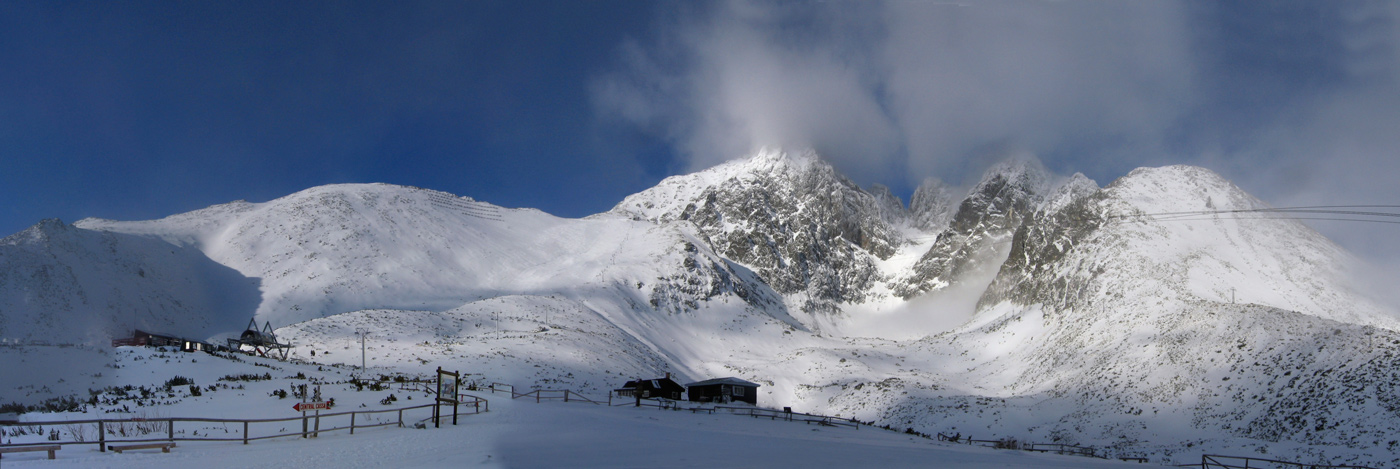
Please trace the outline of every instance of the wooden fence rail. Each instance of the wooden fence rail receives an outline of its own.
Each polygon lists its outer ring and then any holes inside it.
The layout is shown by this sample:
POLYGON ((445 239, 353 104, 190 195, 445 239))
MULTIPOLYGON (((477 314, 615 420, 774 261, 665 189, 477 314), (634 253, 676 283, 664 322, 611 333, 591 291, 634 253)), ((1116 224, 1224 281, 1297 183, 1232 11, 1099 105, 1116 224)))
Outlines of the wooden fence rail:
MULTIPOLYGON (((355 430, 394 425, 402 428, 405 424, 404 412, 433 407, 435 403, 394 409, 364 410, 280 418, 260 419, 228 419, 177 417, 51 421, 34 421, 3 423, 0 427, 36 427, 45 426, 72 430, 75 426, 96 425, 95 439, 70 433, 75 439, 70 441, 56 440, 46 440, 42 442, 0 444, 0 448, 56 445, 71 445, 94 444, 99 445, 99 451, 106 451, 107 443, 135 443, 189 441, 240 441, 247 445, 250 441, 297 436, 304 437, 315 436, 319 433, 346 430, 353 435, 355 430), (241 425, 242 437, 215 437, 210 434, 189 436, 175 433, 176 422, 216 423, 241 425), (302 430, 254 436, 250 433, 250 424, 259 424, 302 421, 302 430), (142 434, 160 433, 148 431, 164 425, 164 437, 148 438, 108 438, 108 432, 115 428, 125 429, 140 426, 148 427, 142 434), (394 413, 396 418, 375 423, 357 422, 357 416, 394 413), (347 416, 349 421, 346 425, 320 428, 320 421, 347 416), (314 427, 309 424, 314 421, 314 427)), ((461 396, 475 400, 471 401, 464 400, 459 406, 473 409, 467 415, 488 411, 490 407, 483 408, 484 399, 473 396, 461 396)))
POLYGON ((1048 443, 1030 443, 1023 446, 1024 450, 1044 453, 1053 452, 1059 454, 1064 454, 1091 457, 1105 458, 1097 453, 1095 448, 1081 446, 1070 444, 1048 443))
MULTIPOLYGON (((1260 458, 1217 455, 1203 455, 1202 460, 1199 467, 1203 469, 1376 469, 1367 466, 1310 464, 1260 458)), ((1187 466, 1197 466, 1193 464, 1187 466)))
POLYGON ((537 403, 547 400, 557 399, 566 402, 575 401, 586 402, 594 404, 602 405, 603 403, 589 398, 580 393, 570 390, 561 390, 537 389, 527 392, 516 392, 513 385, 501 383, 492 383, 486 388, 492 392, 510 392, 512 399, 534 397, 537 403))

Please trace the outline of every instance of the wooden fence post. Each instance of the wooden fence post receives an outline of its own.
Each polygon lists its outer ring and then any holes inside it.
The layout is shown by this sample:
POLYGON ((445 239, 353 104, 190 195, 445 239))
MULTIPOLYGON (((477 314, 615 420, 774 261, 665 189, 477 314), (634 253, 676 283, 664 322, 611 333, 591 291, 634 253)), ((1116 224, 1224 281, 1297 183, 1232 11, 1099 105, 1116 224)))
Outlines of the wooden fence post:
POLYGON ((356 413, 352 411, 350 415, 350 427, 349 432, 352 436, 354 434, 356 413))
POLYGON ((249 422, 244 420, 243 425, 243 444, 247 446, 249 439, 249 422))
POLYGON ((105 445, 105 431, 104 421, 100 420, 97 423, 98 434, 99 440, 99 452, 106 452, 105 445))
POLYGON ((168 420, 168 436, 171 441, 175 440, 174 439, 174 430, 173 428, 174 420, 173 418, 168 420))
POLYGON ((403 410, 399 408, 398 415, 398 425, 401 429, 403 426, 403 410))
POLYGON ((569 390, 565 390, 564 393, 564 402, 566 402, 566 404, 569 400, 569 395, 570 391, 569 390))

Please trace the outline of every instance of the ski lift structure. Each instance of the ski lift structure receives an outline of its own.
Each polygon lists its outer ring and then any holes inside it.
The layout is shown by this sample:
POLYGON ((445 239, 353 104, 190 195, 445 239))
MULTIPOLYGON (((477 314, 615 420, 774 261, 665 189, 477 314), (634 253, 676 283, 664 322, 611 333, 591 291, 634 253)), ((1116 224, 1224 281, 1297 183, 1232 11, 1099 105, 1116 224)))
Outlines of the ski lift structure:
POLYGON ((251 319, 248 328, 236 339, 226 339, 230 349, 269 358, 275 358, 285 361, 294 345, 279 342, 271 326, 270 321, 265 323, 264 327, 260 330, 256 325, 255 319, 251 319), (243 348, 245 347, 251 348, 251 352, 243 348))

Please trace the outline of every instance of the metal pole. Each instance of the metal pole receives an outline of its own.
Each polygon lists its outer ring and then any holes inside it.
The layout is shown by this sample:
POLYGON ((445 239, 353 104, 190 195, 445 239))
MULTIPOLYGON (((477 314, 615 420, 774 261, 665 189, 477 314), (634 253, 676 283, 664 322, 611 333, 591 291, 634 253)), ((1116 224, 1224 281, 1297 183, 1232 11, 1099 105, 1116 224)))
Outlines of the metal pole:
POLYGON ((364 372, 366 367, 365 356, 365 340, 367 335, 369 331, 363 328, 360 328, 355 331, 361 337, 362 353, 362 362, 361 371, 364 372))

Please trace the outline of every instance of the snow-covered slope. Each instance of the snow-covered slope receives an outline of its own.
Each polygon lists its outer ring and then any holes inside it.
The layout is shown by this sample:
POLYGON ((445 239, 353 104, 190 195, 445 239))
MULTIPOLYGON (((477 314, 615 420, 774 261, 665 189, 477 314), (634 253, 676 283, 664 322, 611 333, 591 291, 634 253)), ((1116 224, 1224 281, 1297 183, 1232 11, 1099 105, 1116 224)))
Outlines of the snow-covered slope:
POLYGON ((1187 445, 1229 448, 1248 438, 1289 457, 1350 454, 1353 461, 1390 461, 1399 447, 1392 443, 1400 404, 1393 361, 1400 357, 1400 338, 1393 315, 1347 287, 1348 254, 1295 220, 1225 218, 1187 221, 1149 215, 1212 208, 1227 210, 1263 208, 1263 204, 1210 171, 1180 166, 1137 170, 1100 191, 1088 179, 1070 178, 1016 229, 1007 260, 981 299, 976 315, 958 330, 895 347, 904 366, 888 371, 888 358, 869 359, 871 351, 889 350, 877 343, 852 342, 854 362, 838 372, 816 369, 811 400, 822 399, 840 411, 923 426, 1027 435, 1034 439, 1107 445, 1167 455, 1187 445))
POLYGON ((54 218, 0 240, 0 339, 57 343, 106 343, 114 336, 129 336, 132 328, 204 336, 239 328, 257 307, 259 280, 209 260, 197 250, 137 236, 97 232, 76 228, 54 218))
MULTIPOLYGON (((44 314, 63 322, 106 279, 124 283, 120 304, 188 306, 194 326, 235 315, 237 328, 254 312, 298 345, 297 358, 339 365, 358 365, 356 328, 370 329, 370 358, 384 369, 421 372, 441 366, 524 384, 602 393, 628 379, 672 372, 684 380, 734 376, 760 383, 760 404, 849 416, 918 430, 1089 444, 1178 463, 1182 448, 1263 449, 1274 455, 1392 463, 1400 398, 1392 365, 1400 352, 1394 313, 1350 288, 1348 253, 1293 220, 1159 217, 1169 212, 1263 208, 1264 204, 1207 169, 1179 166, 1140 169, 1104 187, 1080 175, 1057 179, 1032 159, 994 165, 963 199, 934 179, 920 186, 907 209, 881 185, 863 191, 812 153, 766 149, 750 158, 669 179, 594 217, 567 220, 529 209, 508 209, 437 191, 381 184, 321 186, 264 203, 237 202, 151 221, 82 220, 71 227, 47 222, 0 245, 5 305, 39 304, 38 312, 8 313, 5 328, 44 314), (196 308, 195 291, 241 292, 243 309, 196 308), (199 266, 218 266, 214 274, 193 275, 199 266)), ((134 327, 134 317, 117 315, 110 328, 134 327)))
POLYGON ((158 237, 176 245, 197 247, 212 259, 251 277, 263 279, 262 300, 257 309, 257 318, 280 326, 351 311, 379 308, 442 311, 479 299, 515 294, 548 293, 584 294, 628 285, 634 292, 628 296, 662 310, 679 310, 701 300, 728 294, 763 302, 766 289, 748 274, 736 271, 682 226, 659 225, 606 215, 587 219, 561 219, 533 209, 506 209, 437 191, 381 184, 321 186, 262 204, 234 203, 152 221, 134 222, 88 219, 74 224, 85 229, 158 237))

